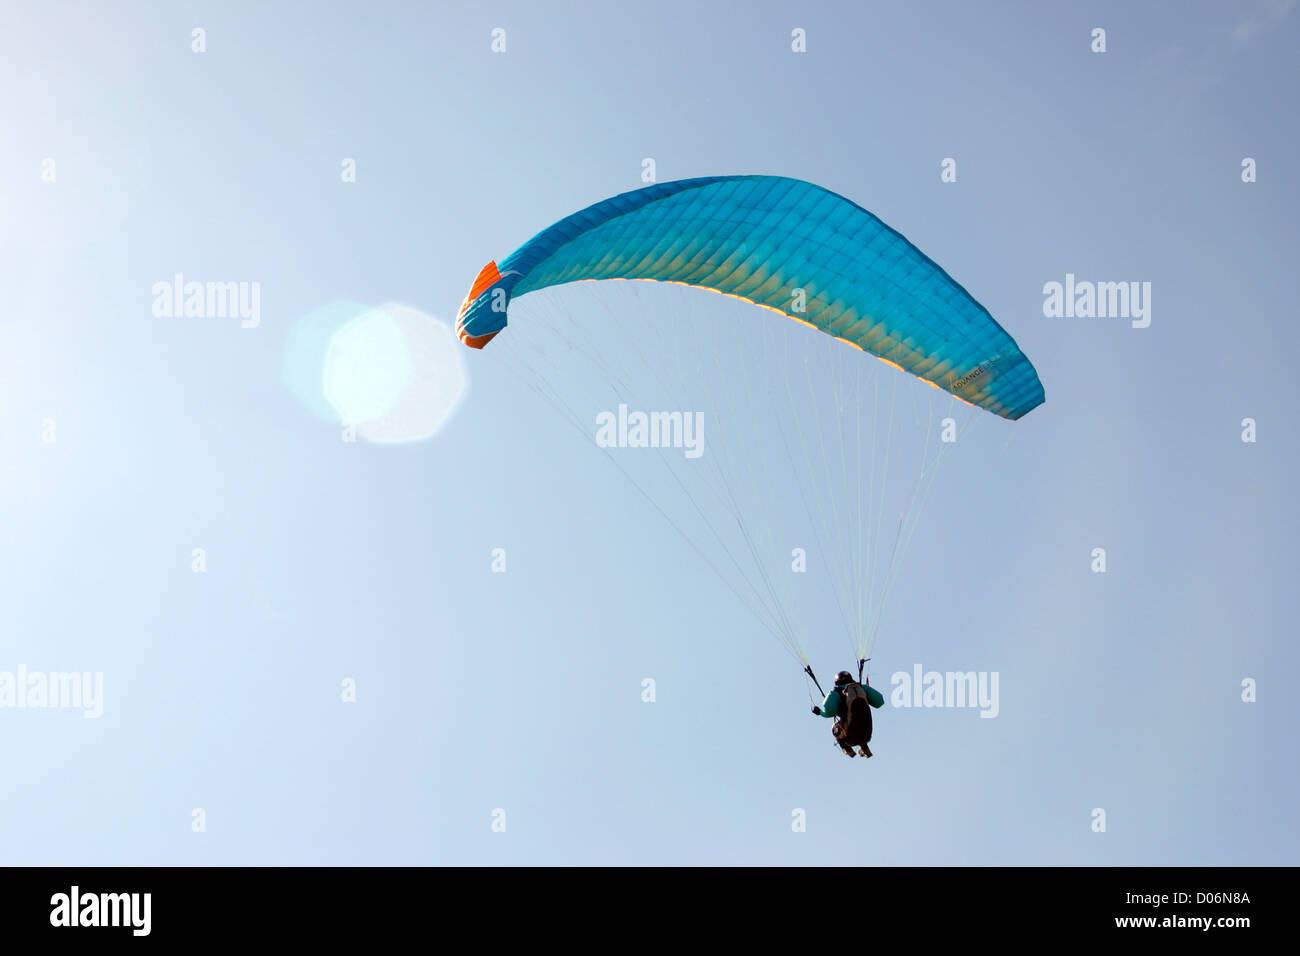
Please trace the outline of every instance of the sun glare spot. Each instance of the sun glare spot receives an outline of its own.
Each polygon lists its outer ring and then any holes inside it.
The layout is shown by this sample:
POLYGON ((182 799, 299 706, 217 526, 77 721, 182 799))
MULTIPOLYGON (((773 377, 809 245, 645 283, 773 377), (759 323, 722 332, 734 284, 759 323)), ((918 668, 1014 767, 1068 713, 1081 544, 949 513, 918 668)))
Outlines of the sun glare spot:
POLYGON ((419 310, 393 303, 372 307, 350 302, 335 302, 304 316, 290 331, 285 343, 283 369, 286 384, 304 406, 324 421, 355 426, 358 435, 371 442, 396 443, 416 441, 431 437, 452 416, 468 385, 461 350, 449 325, 419 310))

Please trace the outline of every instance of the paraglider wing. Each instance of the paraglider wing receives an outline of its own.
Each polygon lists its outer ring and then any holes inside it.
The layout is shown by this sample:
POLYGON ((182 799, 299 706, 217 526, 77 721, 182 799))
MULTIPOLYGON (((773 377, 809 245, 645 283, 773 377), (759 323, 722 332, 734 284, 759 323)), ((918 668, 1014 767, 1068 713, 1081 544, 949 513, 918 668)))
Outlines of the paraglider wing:
POLYGON ((729 176, 692 179, 654 185, 607 199, 571 215, 537 234, 500 264, 490 263, 480 273, 460 309, 456 331, 463 343, 480 349, 506 325, 509 300, 534 290, 579 280, 638 279, 680 283, 710 289, 764 306, 871 353, 962 400, 1009 419, 1018 419, 1045 400, 1036 370, 1011 337, 965 289, 903 237, 866 210, 833 192, 803 181, 771 176, 729 176))

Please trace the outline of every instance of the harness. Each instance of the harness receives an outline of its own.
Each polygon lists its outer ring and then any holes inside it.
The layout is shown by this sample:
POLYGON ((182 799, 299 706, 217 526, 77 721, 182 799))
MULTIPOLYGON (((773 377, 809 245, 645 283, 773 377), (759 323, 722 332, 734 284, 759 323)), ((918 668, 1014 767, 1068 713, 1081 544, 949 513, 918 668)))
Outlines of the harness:
POLYGON ((836 737, 843 737, 848 734, 852 715, 852 704, 858 700, 862 700, 867 706, 871 705, 869 699, 862 685, 856 681, 837 687, 840 694, 843 707, 841 714, 837 715, 833 732, 836 737))

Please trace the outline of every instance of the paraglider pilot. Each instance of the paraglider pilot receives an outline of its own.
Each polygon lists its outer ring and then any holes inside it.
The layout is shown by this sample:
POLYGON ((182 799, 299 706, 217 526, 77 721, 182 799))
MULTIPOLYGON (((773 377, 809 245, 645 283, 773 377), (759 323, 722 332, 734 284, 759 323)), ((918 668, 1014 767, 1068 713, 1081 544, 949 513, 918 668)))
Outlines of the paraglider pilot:
POLYGON ((872 753, 867 745, 872 737, 872 722, 871 707, 883 705, 883 697, 873 689, 869 690, 853 678, 849 671, 840 671, 836 676, 834 689, 827 694, 822 706, 813 706, 812 711, 815 715, 836 719, 831 731, 838 745, 850 758, 855 756, 854 747, 858 747, 862 756, 871 757, 872 753))

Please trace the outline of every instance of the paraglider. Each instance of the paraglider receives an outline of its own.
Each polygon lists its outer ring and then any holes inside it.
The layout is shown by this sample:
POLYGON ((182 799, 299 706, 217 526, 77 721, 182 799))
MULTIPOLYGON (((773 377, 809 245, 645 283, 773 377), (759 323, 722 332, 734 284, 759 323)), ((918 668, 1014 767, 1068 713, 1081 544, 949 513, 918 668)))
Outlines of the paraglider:
POLYGON ((498 266, 492 261, 481 270, 459 310, 456 331, 462 343, 481 349, 506 326, 509 302, 532 291, 564 283, 602 279, 645 279, 707 288, 763 306, 873 354, 964 401, 1015 421, 1044 401, 1044 391, 1033 366, 1014 341, 969 293, 908 241, 861 206, 809 182, 770 176, 703 177, 649 186, 599 202, 546 228, 512 253, 498 266))
MULTIPOLYGON (((632 474, 607 441, 594 442, 798 660, 816 685, 802 642, 800 620, 781 591, 804 550, 779 541, 791 496, 779 469, 748 459, 748 449, 775 444, 728 435, 752 420, 777 437, 819 545, 840 613, 860 664, 858 681, 844 670, 815 713, 835 719, 836 741, 846 753, 870 756, 871 710, 884 700, 860 674, 881 625, 899 562, 943 457, 958 431, 954 416, 924 420, 916 395, 896 403, 899 376, 862 383, 860 358, 838 372, 834 355, 821 370, 803 360, 809 388, 802 394, 792 386, 793 354, 806 346, 781 340, 758 308, 737 317, 732 331, 718 315, 693 323, 674 310, 622 325, 628 336, 649 332, 653 341, 625 350, 642 362, 662 394, 702 389, 704 398, 670 407, 709 409, 717 454, 661 460, 672 479, 662 490, 632 474), (923 445, 911 482, 889 475, 898 404, 909 410, 923 445), (673 368, 673 345, 698 358, 710 344, 715 365, 753 346, 737 380, 715 379, 700 358, 695 367, 673 368), (897 526, 885 520, 887 491, 899 495, 897 526), (676 510, 662 500, 680 489, 683 503, 676 510), (771 483, 748 497, 743 483, 771 483), (685 340, 698 334, 714 337, 691 348, 685 340)), ((479 273, 459 309, 455 333, 466 346, 481 350, 506 328, 511 303, 539 290, 593 280, 643 280, 712 291, 771 311, 867 354, 966 405, 1015 422, 1044 401, 1044 390, 1033 365, 1010 335, 968 291, 894 229, 851 200, 809 182, 774 176, 715 176, 652 185, 595 203, 558 221, 479 273)), ((545 348, 525 336, 515 355, 530 384, 586 433, 590 409, 560 395, 561 361, 585 352, 622 405, 632 379, 612 369, 621 359, 609 331, 625 317, 609 313, 601 326, 562 322, 557 347, 545 348)))

